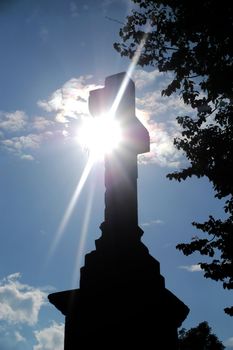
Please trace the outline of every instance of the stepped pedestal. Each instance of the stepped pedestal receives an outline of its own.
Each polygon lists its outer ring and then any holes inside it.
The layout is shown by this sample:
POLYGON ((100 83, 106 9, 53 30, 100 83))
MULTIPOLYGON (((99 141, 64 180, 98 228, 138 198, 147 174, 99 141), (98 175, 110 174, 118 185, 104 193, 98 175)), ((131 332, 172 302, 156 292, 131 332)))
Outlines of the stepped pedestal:
MULTIPOLYGON (((142 349, 177 349, 177 328, 181 326, 189 311, 188 307, 173 294, 165 288, 164 278, 160 273, 160 263, 151 256, 140 238, 136 241, 129 238, 123 242, 106 242, 103 235, 96 243, 96 250, 86 255, 85 264, 81 270, 80 289, 50 294, 49 299, 66 317, 65 322, 65 350, 86 349, 92 347, 103 349, 123 349, 127 347, 131 349, 138 347, 142 349)), ((134 234, 141 233, 139 227, 134 234)))

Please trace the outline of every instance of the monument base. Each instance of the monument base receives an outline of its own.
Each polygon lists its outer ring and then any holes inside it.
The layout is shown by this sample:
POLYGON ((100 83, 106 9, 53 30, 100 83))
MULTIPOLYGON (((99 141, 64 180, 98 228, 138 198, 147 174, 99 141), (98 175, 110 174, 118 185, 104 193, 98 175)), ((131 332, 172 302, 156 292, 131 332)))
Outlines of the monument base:
POLYGON ((173 294, 166 289, 163 292, 151 293, 139 289, 135 291, 129 290, 118 290, 106 293, 84 295, 79 288, 75 290, 54 293, 49 296, 49 300, 53 304, 66 316, 65 321, 65 350, 86 349, 93 347, 103 349, 113 349, 136 348, 149 349, 159 347, 159 349, 178 349, 177 329, 185 318, 188 312, 187 307, 173 294))
POLYGON ((122 349, 126 347, 148 349, 159 347, 159 349, 178 349, 177 328, 181 326, 189 311, 188 307, 173 294, 165 288, 164 278, 160 274, 160 263, 150 255, 148 250, 140 240, 142 232, 138 227, 134 235, 125 234, 120 236, 125 237, 123 243, 120 239, 113 240, 120 234, 114 235, 114 231, 107 235, 106 225, 101 227, 103 234, 101 238, 96 241, 96 250, 86 255, 84 266, 81 270, 80 289, 49 294, 49 301, 65 315, 65 350, 86 349, 92 346, 102 349, 122 349))

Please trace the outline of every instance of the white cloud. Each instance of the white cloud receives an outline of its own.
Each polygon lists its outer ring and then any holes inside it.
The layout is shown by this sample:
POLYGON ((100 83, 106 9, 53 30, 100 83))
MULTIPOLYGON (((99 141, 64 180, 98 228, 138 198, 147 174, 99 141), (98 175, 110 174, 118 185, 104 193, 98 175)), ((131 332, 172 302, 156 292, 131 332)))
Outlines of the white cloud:
POLYGON ((64 324, 59 324, 55 322, 52 325, 47 328, 37 331, 34 332, 34 334, 38 343, 38 344, 33 347, 33 350, 63 350, 64 348, 64 324))
POLYGON ((101 87, 90 83, 91 75, 87 76, 81 76, 78 78, 73 78, 64 83, 63 86, 51 94, 50 98, 44 100, 38 101, 38 105, 47 112, 51 113, 50 118, 43 116, 34 116, 29 119, 23 111, 15 111, 14 113, 0 112, 0 137, 0 146, 7 151, 24 160, 34 160, 35 156, 35 151, 39 149, 44 142, 49 140, 54 139, 58 142, 65 139, 71 142, 76 134, 77 124, 85 117, 90 117, 88 106, 89 91, 101 87), (18 131, 22 131, 20 135, 18 131), (15 131, 18 134, 14 135, 15 131))
POLYGON ((178 115, 194 113, 190 106, 184 104, 181 98, 177 95, 173 95, 168 97, 164 96, 161 96, 161 89, 156 88, 156 90, 151 92, 146 93, 141 97, 136 98, 136 101, 138 109, 146 110, 152 118, 157 119, 166 118, 165 120, 173 118, 173 119, 178 115))
POLYGON ((224 346, 231 348, 233 348, 233 337, 228 338, 224 343, 224 346))
POLYGON ((25 337, 23 337, 21 333, 19 331, 15 331, 14 336, 15 334, 15 338, 17 342, 25 342, 26 341, 25 337))
POLYGON ((45 118, 46 117, 38 116, 36 117, 35 117, 32 123, 32 127, 35 129, 39 130, 43 130, 48 128, 54 125, 54 122, 45 118))
POLYGON ((27 324, 31 326, 36 324, 41 306, 45 303, 46 294, 38 288, 33 287, 26 284, 22 284, 19 280, 21 276, 19 272, 8 276, 0 281, 0 320, 6 322, 10 324, 27 324))
POLYGON ((179 268, 187 270, 189 272, 197 272, 202 271, 200 264, 195 264, 193 265, 185 265, 179 266, 179 268))
POLYGON ((157 78, 160 78, 164 76, 164 74, 159 72, 160 71, 156 70, 149 72, 148 72, 141 69, 139 70, 135 70, 132 77, 135 83, 136 89, 142 89, 149 86, 150 85, 155 82, 157 78))
MULTIPOLYGON (((49 98, 38 101, 38 105, 45 111, 51 114, 49 119, 43 116, 38 116, 28 119, 25 113, 21 111, 17 111, 13 113, 4 113, 0 114, 0 126, 2 126, 3 131, 0 135, 0 144, 8 151, 14 154, 24 160, 33 160, 35 156, 35 150, 40 148, 43 142, 48 139, 54 137, 70 140, 74 137, 79 123, 82 119, 90 116, 88 108, 88 103, 89 91, 101 87, 90 83, 91 76, 79 76, 81 77, 71 79, 64 83, 62 87, 53 92, 49 98), (6 130, 13 132, 17 131, 26 129, 23 135, 8 135, 4 138, 4 131, 6 130), (50 118, 54 118, 53 122, 50 118)), ((142 93, 136 99, 136 114, 148 130, 150 134, 150 152, 143 154, 139 156, 139 162, 144 164, 151 163, 155 163, 161 166, 175 167, 179 167, 184 160, 182 152, 177 150, 173 143, 175 137, 179 136, 181 131, 179 125, 174 121, 177 115, 186 115, 193 112, 190 108, 186 106, 178 96, 161 97, 161 84, 164 83, 164 76, 156 70, 150 72, 146 72, 142 70, 137 70, 134 74, 134 79, 139 90, 144 89, 138 94, 142 93)), ((71 1, 70 4, 75 3, 71 1)))
POLYGON ((62 131, 55 131, 53 132, 49 131, 45 131, 43 132, 38 134, 34 133, 30 133, 26 135, 19 136, 6 139, 0 140, 0 145, 1 145, 9 152, 19 157, 23 160, 34 160, 34 156, 33 155, 29 153, 39 149, 41 145, 41 144, 50 139, 54 136, 59 135, 57 134, 62 135, 62 131))
POLYGON ((150 136, 150 152, 140 155, 139 156, 139 162, 145 164, 150 163, 154 163, 160 165, 160 166, 177 167, 179 166, 182 158, 181 152, 176 149, 173 143, 174 137, 176 137, 178 133, 178 128, 170 122, 164 123, 160 122, 158 123, 150 119, 146 126, 149 132, 150 136))
POLYGON ((41 141, 41 135, 35 134, 28 134, 28 135, 17 137, 12 138, 11 140, 13 143, 15 148, 19 150, 26 149, 35 149, 39 148, 39 145, 41 141))
POLYGON ((0 349, 3 350, 27 350, 31 349, 29 343, 26 338, 21 334, 21 330, 15 330, 15 324, 13 328, 12 326, 11 328, 10 325, 7 327, 0 327, 0 349))
POLYGON ((11 113, 5 112, 0 112, 0 148, 7 151, 24 160, 34 160, 34 157, 31 152, 39 149, 43 143, 53 137, 57 139, 61 138, 64 139, 63 131, 63 127, 59 124, 43 116, 37 116, 29 118, 24 111, 16 111, 11 113))
MULTIPOLYGON (((146 72, 142 70, 137 70, 134 74, 134 79, 138 88, 152 88, 152 82, 154 91, 145 93, 136 99, 136 106, 137 104, 136 114, 148 130, 150 134, 150 152, 139 156, 139 162, 144 164, 151 163, 155 163, 161 166, 178 167, 183 159, 182 153, 176 149, 173 143, 175 137, 180 135, 179 125, 175 121, 176 116, 182 114, 188 114, 192 110, 185 105, 180 98, 176 96, 166 97, 161 97, 161 88, 159 88, 162 74, 155 70, 151 72, 146 72), (158 84, 153 84, 158 81, 158 84)), ((73 78, 66 82, 62 87, 58 89, 51 95, 49 99, 38 101, 38 105, 46 111, 55 113, 55 121, 66 124, 66 132, 68 136, 72 134, 71 129, 68 125, 71 119, 76 120, 89 116, 88 101, 89 91, 101 87, 89 83, 90 76, 82 76, 78 78, 73 78)))
POLYGON ((151 220, 147 222, 142 223, 141 226, 146 226, 159 225, 164 223, 162 220, 158 219, 154 220, 151 220))
MULTIPOLYGON (((185 115, 193 113, 193 111, 190 107, 186 106, 178 96, 165 97, 161 96, 161 89, 156 86, 153 86, 154 91, 146 93, 136 99, 136 115, 148 130, 150 135, 150 152, 139 156, 139 162, 144 163, 155 163, 161 166, 175 167, 179 167, 183 158, 183 154, 173 145, 174 138, 181 135, 181 129, 175 119, 179 115, 185 115)), ((150 80, 147 79, 147 75, 152 74, 152 77, 156 77, 157 71, 149 73, 137 73, 141 78, 140 84, 146 87, 150 84, 150 80)))
POLYGON ((49 112, 56 112, 55 121, 62 123, 66 123, 70 121, 70 118, 77 119, 89 116, 88 103, 89 91, 100 87, 93 84, 89 84, 88 81, 92 76, 82 76, 78 78, 73 78, 68 81, 60 88, 53 92, 48 100, 42 100, 38 101, 38 105, 46 111, 49 112))
POLYGON ((1 112, 0 110, 0 129, 2 129, 4 131, 16 132, 21 130, 24 129, 27 123, 28 118, 25 112, 17 110, 17 111, 11 113, 5 112, 1 112))
POLYGON ((34 134, 27 134, 29 135, 14 137, 7 139, 2 140, 1 143, 7 150, 21 156, 24 150, 34 150, 39 148, 42 139, 42 135, 34 134))
POLYGON ((23 160, 33 161, 34 159, 34 157, 32 155, 28 154, 22 154, 20 158, 23 160))

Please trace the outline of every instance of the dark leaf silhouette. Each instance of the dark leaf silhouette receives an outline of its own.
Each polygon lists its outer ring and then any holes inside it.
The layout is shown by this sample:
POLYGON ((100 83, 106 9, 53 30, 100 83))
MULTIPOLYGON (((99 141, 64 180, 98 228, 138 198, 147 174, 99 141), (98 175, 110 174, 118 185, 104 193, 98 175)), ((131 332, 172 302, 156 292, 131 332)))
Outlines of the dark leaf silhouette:
MULTIPOLYGON (((215 197, 223 201, 225 214, 220 218, 209 217, 205 223, 192 223, 195 227, 203 232, 205 237, 195 239, 188 243, 178 244, 177 248, 183 251, 184 255, 189 255, 196 251, 213 259, 210 263, 200 263, 206 277, 222 282, 224 288, 233 289, 233 122, 233 4, 225 0, 220 4, 214 0, 202 1, 166 0, 162 1, 138 0, 131 0, 139 6, 126 18, 126 23, 120 31, 121 42, 113 44, 115 48, 122 56, 133 57, 142 38, 146 38, 138 64, 142 66, 153 66, 158 68, 160 72, 173 72, 173 79, 161 95, 169 96, 175 93, 179 93, 185 104, 190 105, 196 112, 196 117, 184 116, 178 116, 177 121, 182 128, 182 135, 174 140, 175 146, 185 154, 189 162, 188 166, 184 169, 167 175, 169 179, 181 181, 193 176, 198 178, 207 177, 212 184, 215 192, 215 197), (218 255, 218 259, 213 258, 218 255)), ((229 315, 233 315, 233 307, 224 309, 229 315)))
POLYGON ((216 335, 211 332, 211 328, 209 326, 207 322, 203 322, 198 325, 198 326, 186 331, 185 329, 181 329, 179 332, 179 349, 182 350, 221 350, 225 349, 225 346, 219 340, 216 335))

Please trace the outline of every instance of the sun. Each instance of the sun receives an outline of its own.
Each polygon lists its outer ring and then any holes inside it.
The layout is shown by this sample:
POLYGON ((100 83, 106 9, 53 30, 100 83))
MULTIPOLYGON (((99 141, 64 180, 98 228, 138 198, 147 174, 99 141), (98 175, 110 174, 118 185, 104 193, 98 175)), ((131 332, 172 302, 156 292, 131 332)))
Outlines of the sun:
POLYGON ((84 121, 77 134, 77 140, 81 146, 89 151, 91 156, 95 161, 102 160, 106 154, 109 154, 119 146, 121 139, 121 129, 119 124, 114 117, 107 115, 103 115, 94 118, 92 117, 88 118, 84 121))

